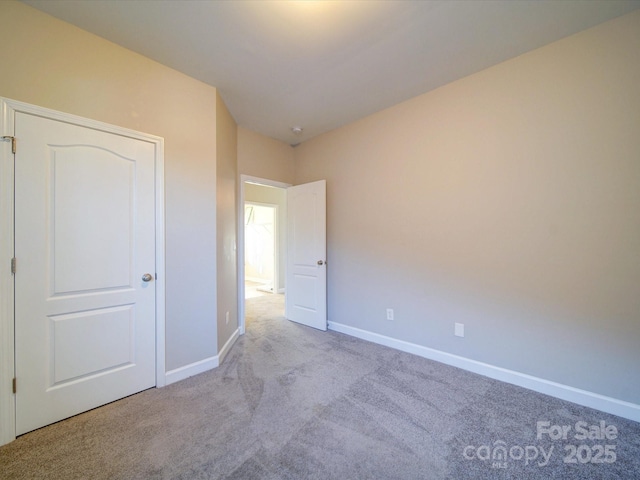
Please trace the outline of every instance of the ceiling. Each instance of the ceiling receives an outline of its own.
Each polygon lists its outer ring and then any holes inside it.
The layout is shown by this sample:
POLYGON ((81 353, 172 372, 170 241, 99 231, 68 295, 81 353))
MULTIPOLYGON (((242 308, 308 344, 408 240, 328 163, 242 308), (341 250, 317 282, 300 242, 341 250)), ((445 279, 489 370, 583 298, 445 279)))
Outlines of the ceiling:
POLYGON ((524 0, 324 1, 98 0, 24 0, 27 4, 216 87, 239 125, 293 145, 453 81, 640 7, 640 0, 524 0), (304 128, 301 135, 295 136, 290 129, 296 126, 304 128))

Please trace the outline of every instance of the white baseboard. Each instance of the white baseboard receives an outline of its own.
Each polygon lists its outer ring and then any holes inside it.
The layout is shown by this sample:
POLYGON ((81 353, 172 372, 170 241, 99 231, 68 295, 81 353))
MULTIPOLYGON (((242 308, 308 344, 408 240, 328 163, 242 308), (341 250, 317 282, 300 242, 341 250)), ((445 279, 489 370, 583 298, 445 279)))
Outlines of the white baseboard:
POLYGON ((219 366, 219 356, 216 355, 170 371, 166 372, 165 379, 166 379, 165 386, 174 383, 215 368, 219 366))
POLYGON ((240 330, 236 329, 219 352, 218 357, 219 360, 218 365, 222 364, 226 356, 235 342, 240 336, 240 330))
POLYGON ((353 327, 330 321, 328 325, 329 329, 338 332, 359 338, 456 367, 491 378, 502 381, 538 392, 635 421, 640 423, 640 405, 587 391, 537 377, 459 356, 353 327))
POLYGON ((166 372, 165 377, 165 385, 169 385, 171 384, 218 367, 221 364, 235 342, 239 338, 240 332, 237 328, 220 351, 218 355, 207 358, 197 362, 166 372))

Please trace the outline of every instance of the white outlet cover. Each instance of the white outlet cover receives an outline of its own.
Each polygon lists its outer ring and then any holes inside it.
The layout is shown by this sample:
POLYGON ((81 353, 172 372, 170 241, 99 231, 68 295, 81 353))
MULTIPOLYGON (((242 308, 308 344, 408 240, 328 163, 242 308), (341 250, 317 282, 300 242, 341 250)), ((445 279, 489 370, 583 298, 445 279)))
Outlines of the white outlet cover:
POLYGON ((464 337, 464 324, 459 323, 455 323, 454 326, 454 335, 460 337, 464 337))

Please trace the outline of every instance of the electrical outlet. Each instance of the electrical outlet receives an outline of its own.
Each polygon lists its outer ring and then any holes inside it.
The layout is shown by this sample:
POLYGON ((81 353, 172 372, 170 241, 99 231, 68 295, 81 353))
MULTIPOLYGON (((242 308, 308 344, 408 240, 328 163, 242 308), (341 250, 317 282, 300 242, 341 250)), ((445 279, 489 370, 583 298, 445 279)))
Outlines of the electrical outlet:
POLYGON ((230 323, 229 322, 229 311, 227 311, 225 316, 226 324, 230 323))
POLYGON ((386 316, 387 320, 392 321, 394 320, 394 310, 390 308, 389 307, 386 311, 386 316))
POLYGON ((458 323, 454 323, 454 335, 460 337, 464 337, 464 324, 458 323))

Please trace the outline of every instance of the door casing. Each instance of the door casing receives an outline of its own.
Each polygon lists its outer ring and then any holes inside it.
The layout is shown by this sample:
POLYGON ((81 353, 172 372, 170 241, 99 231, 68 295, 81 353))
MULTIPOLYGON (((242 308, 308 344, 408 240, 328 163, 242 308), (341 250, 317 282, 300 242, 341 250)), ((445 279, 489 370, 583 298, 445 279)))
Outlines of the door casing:
MULTIPOLYGON (((10 142, 8 138, 0 142, 0 446, 15 440, 15 397, 12 386, 15 372, 14 329, 15 314, 14 295, 14 278, 11 272, 11 260, 14 254, 14 157, 10 142)), ((164 218, 164 140, 160 137, 57 111, 9 99, 0 98, 0 137, 12 137, 14 133, 14 113, 22 112, 146 141, 155 144, 155 203, 156 289, 156 386, 160 387, 166 385, 165 372, 165 271, 164 218)), ((21 140, 17 138, 17 149, 21 140)), ((19 259, 16 270, 19 271, 19 259)))

